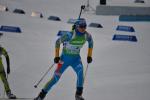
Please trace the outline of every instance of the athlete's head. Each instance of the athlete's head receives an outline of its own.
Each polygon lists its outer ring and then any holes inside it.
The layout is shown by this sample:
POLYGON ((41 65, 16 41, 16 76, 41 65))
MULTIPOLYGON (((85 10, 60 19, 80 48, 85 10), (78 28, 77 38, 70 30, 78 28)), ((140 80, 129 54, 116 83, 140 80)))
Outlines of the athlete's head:
POLYGON ((75 27, 79 32, 84 33, 86 29, 87 25, 85 19, 81 18, 83 19, 79 19, 79 20, 75 22, 75 27))

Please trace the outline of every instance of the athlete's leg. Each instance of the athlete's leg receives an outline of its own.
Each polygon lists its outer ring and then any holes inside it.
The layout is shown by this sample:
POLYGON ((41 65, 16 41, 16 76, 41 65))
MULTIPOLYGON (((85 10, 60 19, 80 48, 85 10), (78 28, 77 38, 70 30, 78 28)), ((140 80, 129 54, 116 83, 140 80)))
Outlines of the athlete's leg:
POLYGON ((61 76, 68 66, 68 65, 62 63, 64 62, 59 62, 61 63, 58 63, 57 68, 55 71, 53 76, 50 80, 50 81, 47 82, 43 89, 45 92, 48 92, 52 87, 54 85, 57 83, 61 76))
POLYGON ((6 76, 6 72, 5 74, 4 68, 2 64, 0 64, 0 76, 4 85, 5 91, 8 92, 10 91, 10 89, 6 76))
POLYGON ((76 86, 77 89, 76 94, 78 95, 82 95, 83 89, 83 80, 84 82, 83 73, 83 65, 81 61, 81 60, 80 56, 75 62, 76 63, 72 64, 72 67, 76 73, 77 77, 77 81, 76 86))

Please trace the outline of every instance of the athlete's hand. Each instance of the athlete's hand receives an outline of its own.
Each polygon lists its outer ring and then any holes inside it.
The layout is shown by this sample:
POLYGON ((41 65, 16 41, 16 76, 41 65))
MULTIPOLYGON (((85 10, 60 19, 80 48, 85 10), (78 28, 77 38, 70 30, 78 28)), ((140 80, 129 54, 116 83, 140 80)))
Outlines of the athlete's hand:
POLYGON ((87 59, 87 63, 91 63, 92 61, 92 57, 88 56, 87 59))
POLYGON ((58 63, 60 59, 60 57, 55 57, 54 60, 55 63, 58 63))
POLYGON ((7 68, 7 74, 10 74, 10 68, 7 68))

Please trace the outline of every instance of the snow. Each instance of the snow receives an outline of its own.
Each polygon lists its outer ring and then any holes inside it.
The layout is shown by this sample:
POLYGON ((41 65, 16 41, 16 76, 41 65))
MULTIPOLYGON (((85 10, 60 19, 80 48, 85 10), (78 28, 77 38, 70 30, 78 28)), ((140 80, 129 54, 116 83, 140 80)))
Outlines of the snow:
MULTIPOLYGON (((149 37, 150 23, 148 22, 119 22, 119 16, 99 16, 87 12, 82 15, 86 19, 88 24, 91 22, 95 22, 99 23, 104 27, 101 29, 97 29, 88 27, 87 31, 91 33, 94 39, 93 62, 89 66, 89 67, 84 88, 84 96, 86 100, 129 100, 149 100, 150 96, 150 50, 150 41, 149 37), (113 34, 121 34, 136 35, 138 40, 139 41, 135 43, 131 42, 126 42, 112 41, 113 34), (136 31, 131 33, 125 32, 116 31, 117 25, 126 25, 133 26, 136 31)), ((23 32, 20 34, 15 33, 1 32, 5 34, 0 38, 0 44, 7 49, 10 59, 11 69, 11 73, 8 77, 9 82, 13 93, 20 97, 35 97, 39 93, 41 89, 45 84, 52 76, 55 69, 55 66, 44 79, 37 89, 33 87, 46 71, 53 63, 56 35, 59 30, 71 30, 71 24, 67 24, 68 18, 77 18, 79 13, 81 4, 86 4, 86 0, 21 0, 1 0, 0 4, 8 6, 10 10, 9 12, 0 12, 0 25, 9 25, 20 26, 23 32), (34 18, 30 16, 32 11, 39 11, 44 15, 43 19, 38 18, 34 18), (46 19, 51 15, 61 16, 62 21, 60 22, 50 21, 46 19), (27 15, 18 15, 11 12, 16 8, 24 9, 27 15)), ((74 99, 75 90, 76 86, 76 78, 75 74, 71 68, 68 68, 59 81, 46 96, 45 100, 69 100, 74 99)), ((108 0, 108 3, 111 4, 135 5, 131 0, 108 0)), ((85 68, 86 67, 87 43, 81 51, 82 60, 85 68)), ((95 8, 99 4, 99 0, 90 0, 91 6, 95 8)), ((0 96, 3 97, 3 86, 1 81, 0 86, 0 96)), ((141 6, 149 6, 150 2, 145 0, 146 4, 141 6)), ((4 64, 6 69, 6 64, 4 59, 4 64)))

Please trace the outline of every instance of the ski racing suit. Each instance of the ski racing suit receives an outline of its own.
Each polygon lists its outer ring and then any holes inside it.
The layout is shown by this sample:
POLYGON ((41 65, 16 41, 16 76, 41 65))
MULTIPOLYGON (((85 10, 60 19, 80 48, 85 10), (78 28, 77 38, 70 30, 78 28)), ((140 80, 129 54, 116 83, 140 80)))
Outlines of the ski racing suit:
POLYGON ((83 67, 80 55, 80 50, 86 42, 87 40, 88 42, 88 52, 87 56, 92 57, 93 41, 92 37, 89 33, 85 31, 84 33, 80 33, 79 31, 75 30, 71 32, 68 32, 62 35, 56 40, 55 49, 55 57, 59 57, 59 54, 60 44, 63 43, 63 48, 62 53, 60 57, 60 61, 59 62, 52 78, 50 81, 48 81, 44 88, 42 90, 47 93, 52 87, 54 85, 57 83, 63 73, 68 67, 69 66, 71 66, 76 73, 77 75, 77 80, 76 85, 77 89, 80 89, 82 93, 82 91, 83 87, 84 79, 83 67))

